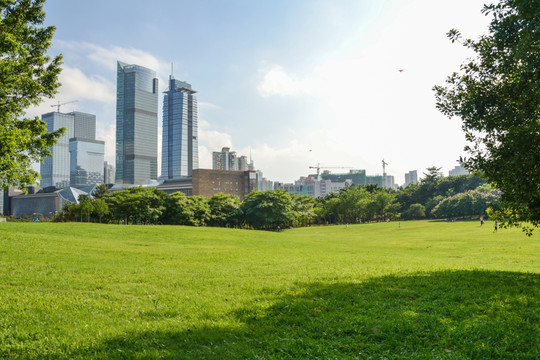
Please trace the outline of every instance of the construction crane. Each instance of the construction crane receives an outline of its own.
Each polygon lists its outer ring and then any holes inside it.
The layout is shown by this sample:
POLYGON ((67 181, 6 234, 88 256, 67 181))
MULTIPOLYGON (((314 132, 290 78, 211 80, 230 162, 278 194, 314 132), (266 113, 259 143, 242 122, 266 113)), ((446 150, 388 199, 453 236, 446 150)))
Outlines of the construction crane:
POLYGON ((385 167, 390 164, 386 163, 384 159, 382 160, 383 172, 383 176, 387 175, 386 174, 385 167))
POLYGON ((320 166, 320 164, 317 164, 317 166, 309 166, 310 169, 317 169, 317 176, 319 176, 321 167, 322 168, 325 169, 350 169, 353 167, 340 167, 324 166, 320 166))
POLYGON ((57 107, 57 112, 60 112, 60 107, 64 105, 77 102, 79 100, 75 100, 71 101, 62 103, 61 104, 59 100, 58 103, 54 105, 51 105, 51 107, 57 107))
POLYGON ((388 162, 387 164, 383 158, 382 162, 383 170, 383 188, 386 187, 386 173, 385 169, 388 164, 389 166, 388 162))

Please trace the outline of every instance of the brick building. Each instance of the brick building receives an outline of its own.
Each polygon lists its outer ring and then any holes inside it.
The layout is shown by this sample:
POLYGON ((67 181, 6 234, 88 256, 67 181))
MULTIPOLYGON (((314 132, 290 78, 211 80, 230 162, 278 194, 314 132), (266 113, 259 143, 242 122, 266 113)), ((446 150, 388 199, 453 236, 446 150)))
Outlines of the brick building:
POLYGON ((257 175, 255 171, 233 171, 221 170, 199 169, 194 169, 192 178, 193 184, 193 195, 200 195, 206 197, 210 197, 219 193, 223 193, 238 196, 241 200, 249 193, 257 189, 257 175))

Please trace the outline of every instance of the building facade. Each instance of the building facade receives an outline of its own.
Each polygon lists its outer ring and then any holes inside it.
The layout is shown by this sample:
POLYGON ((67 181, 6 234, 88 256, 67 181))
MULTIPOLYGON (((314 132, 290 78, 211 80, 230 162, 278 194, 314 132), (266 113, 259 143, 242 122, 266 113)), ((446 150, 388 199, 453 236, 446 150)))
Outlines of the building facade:
POLYGON ((104 141, 94 140, 76 137, 70 139, 69 145, 70 157, 70 185, 74 187, 81 187, 89 185, 102 183, 104 179, 104 141))
POLYGON ((103 183, 108 184, 114 184, 115 182, 115 167, 111 164, 106 161, 104 161, 104 176, 103 183))
POLYGON ((46 122, 46 127, 48 132, 52 132, 61 128, 65 128, 65 134, 58 139, 57 143, 50 148, 51 156, 45 157, 40 166, 40 171, 42 179, 39 185, 43 188, 53 186, 60 188, 68 187, 70 182, 70 168, 69 139, 73 137, 74 131, 74 120, 72 115, 58 112, 53 112, 42 115, 42 120, 46 122))
POLYGON ((468 175, 469 173, 469 171, 462 165, 457 165, 453 169, 449 171, 449 176, 453 176, 468 175))
POLYGON ((179 179, 182 177, 192 176, 192 170, 198 168, 198 121, 197 100, 194 95, 197 91, 194 91, 189 83, 175 80, 171 74, 169 81, 169 88, 165 93, 163 105, 162 148, 162 167, 161 178, 164 180, 170 180, 179 179))
POLYGON ((250 192, 257 190, 257 175, 255 171, 234 171, 220 170, 198 169, 194 169, 192 177, 193 185, 193 195, 200 195, 206 197, 210 197, 219 193, 223 193, 238 196, 241 200, 250 192))
POLYGON ((237 156, 237 151, 231 151, 229 147, 223 147, 221 152, 212 152, 212 168, 215 170, 243 171, 255 170, 253 160, 248 160, 247 156, 237 156))
POLYGON ((157 166, 158 82, 155 71, 141 66, 126 64, 122 62, 117 62, 117 93, 116 116, 116 184, 146 184, 157 179, 157 166))
POLYGON ((416 184, 418 183, 417 170, 413 170, 406 173, 405 174, 405 180, 404 187, 406 187, 412 184, 416 184))
POLYGON ((95 140, 96 136, 96 116, 92 114, 74 111, 67 114, 73 116, 74 129, 73 132, 73 137, 83 138, 93 140, 95 140))

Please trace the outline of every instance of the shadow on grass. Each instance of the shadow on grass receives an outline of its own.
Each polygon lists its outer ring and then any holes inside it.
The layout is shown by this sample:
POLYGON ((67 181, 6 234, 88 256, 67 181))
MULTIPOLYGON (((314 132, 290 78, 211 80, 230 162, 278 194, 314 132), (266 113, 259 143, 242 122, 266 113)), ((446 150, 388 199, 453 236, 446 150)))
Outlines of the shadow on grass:
POLYGON ((490 271, 447 271, 401 277, 389 276, 371 279, 362 283, 310 284, 301 287, 300 295, 281 297, 276 304, 265 310, 241 309, 231 315, 242 324, 235 328, 208 327, 184 331, 131 333, 123 337, 106 340, 96 347, 77 351, 69 357, 108 358, 222 359, 283 358, 311 359, 350 358, 379 358, 531 359, 538 358, 540 351, 540 275, 519 273, 490 271))

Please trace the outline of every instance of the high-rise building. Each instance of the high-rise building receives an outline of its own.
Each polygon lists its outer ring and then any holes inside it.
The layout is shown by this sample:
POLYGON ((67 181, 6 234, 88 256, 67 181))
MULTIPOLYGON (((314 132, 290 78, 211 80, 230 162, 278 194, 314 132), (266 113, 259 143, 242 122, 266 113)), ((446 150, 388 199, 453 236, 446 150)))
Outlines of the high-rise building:
POLYGON ((117 95, 116 118, 116 184, 146 184, 157 177, 157 138, 158 82, 155 71, 138 65, 130 65, 117 61, 117 95))
POLYGON ((115 170, 114 166, 106 161, 104 161, 104 177, 103 182, 106 184, 114 184, 115 180, 115 170))
POLYGON ((75 137, 70 139, 69 145, 70 157, 70 186, 77 187, 83 187, 89 185, 102 183, 104 178, 104 141, 94 140, 75 137))
POLYGON ((40 171, 42 178, 40 185, 42 187, 54 186, 58 188, 62 188, 70 186, 70 152, 69 143, 71 138, 78 136, 86 139, 95 140, 96 119, 96 115, 79 112, 64 113, 56 112, 42 114, 42 120, 46 122, 47 131, 51 132, 63 127, 66 129, 64 135, 58 139, 58 142, 51 147, 51 156, 45 158, 41 165, 40 171))
POLYGON ((196 93, 188 83, 177 80, 171 75, 169 79, 169 88, 165 93, 163 105, 162 148, 162 161, 161 178, 165 180, 178 179, 185 177, 192 176, 192 170, 198 168, 198 128, 197 101, 194 95, 196 93))
POLYGON ((212 168, 215 170, 243 171, 254 171, 255 169, 253 160, 248 161, 247 155, 237 156, 237 151, 230 151, 230 147, 223 147, 221 152, 213 152, 212 157, 213 162, 212 168))
POLYGON ((453 169, 449 171, 449 176, 456 176, 465 175, 469 174, 469 171, 461 164, 456 166, 453 169))
POLYGON ((406 187, 412 184, 416 184, 418 183, 417 174, 417 170, 413 170, 406 173, 405 174, 405 182, 404 187, 406 187))
POLYGON ((67 114, 73 116, 74 124, 74 132, 73 137, 95 140, 96 134, 96 115, 80 112, 75 111, 67 114))

